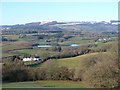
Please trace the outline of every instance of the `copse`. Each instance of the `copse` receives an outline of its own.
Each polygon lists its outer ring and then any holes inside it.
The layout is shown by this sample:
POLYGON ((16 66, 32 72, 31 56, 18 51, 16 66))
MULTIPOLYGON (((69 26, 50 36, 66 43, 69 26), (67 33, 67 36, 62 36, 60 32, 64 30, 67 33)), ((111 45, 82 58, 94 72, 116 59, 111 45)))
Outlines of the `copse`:
POLYGON ((2 80, 5 81, 22 81, 26 80, 26 78, 25 74, 26 74, 25 70, 26 68, 20 60, 19 62, 17 61, 12 62, 14 61, 6 61, 3 66, 2 69, 2 76, 3 74, 2 80))
POLYGON ((53 60, 46 62, 43 67, 45 71, 45 77, 46 75, 45 79, 50 80, 72 80, 74 76, 74 70, 72 69, 68 69, 67 67, 63 67, 59 66, 59 65, 56 60, 53 60))
POLYGON ((88 82, 91 86, 96 87, 100 87, 113 88, 117 87, 118 83, 118 70, 117 63, 113 60, 111 58, 105 57, 107 58, 103 57, 102 60, 103 61, 97 61, 97 63, 86 70, 84 74, 83 73, 84 79, 83 79, 87 84, 88 82))
POLYGON ((5 62, 5 63, 2 69, 3 73, 2 73, 3 75, 2 80, 6 82, 6 81, 9 82, 14 82, 25 81, 29 81, 44 80, 73 80, 74 75, 74 71, 73 69, 69 69, 66 67, 60 67, 55 60, 53 60, 49 61, 44 67, 30 67, 24 66, 24 64, 20 61, 13 61, 15 62, 11 61, 5 62))
POLYGON ((118 87, 118 73, 119 75, 118 71, 119 73, 118 69, 119 71, 118 66, 118 53, 117 44, 113 44, 109 50, 107 51, 109 52, 99 54, 99 55, 91 57, 92 58, 88 58, 81 63, 84 64, 84 68, 81 69, 85 71, 84 72, 82 75, 82 77, 83 81, 93 87, 99 88, 103 87, 101 88, 114 88, 118 87))

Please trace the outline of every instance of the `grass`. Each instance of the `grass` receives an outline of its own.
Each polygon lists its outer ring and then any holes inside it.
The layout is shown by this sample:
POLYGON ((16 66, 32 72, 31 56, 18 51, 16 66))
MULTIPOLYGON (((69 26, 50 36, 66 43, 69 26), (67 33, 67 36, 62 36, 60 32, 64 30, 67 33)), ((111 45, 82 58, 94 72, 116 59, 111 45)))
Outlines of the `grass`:
MULTIPOLYGON (((64 66, 70 68, 76 69, 82 67, 82 62, 80 61, 85 60, 88 58, 90 58, 100 54, 101 53, 90 53, 88 54, 87 54, 75 57, 67 58, 59 59, 55 60, 58 65, 60 66, 64 66)), ((45 67, 50 64, 47 64, 52 61, 50 60, 47 61, 41 64, 35 64, 35 62, 26 62, 23 64, 28 65, 29 65, 33 67, 45 67)))
POLYGON ((3 51, 7 51, 11 50, 20 49, 29 48, 30 47, 29 44, 31 43, 23 42, 8 42, 8 44, 7 42, 5 46, 5 43, 2 47, 3 51))
MULTIPOLYGON (((36 38, 36 41, 34 37, 33 39, 34 39, 33 42, 31 38, 28 38, 31 37, 33 37, 31 33, 30 35, 26 35, 28 36, 30 37, 25 38, 20 39, 19 36, 20 35, 5 35, 3 36, 9 39, 18 39, 18 41, 12 42, 3 42, 2 45, 2 57, 6 57, 16 55, 23 55, 21 56, 26 55, 37 55, 41 56, 41 51, 48 52, 50 56, 51 55, 55 55, 53 54, 57 52, 50 51, 44 50, 46 49, 37 48, 29 49, 31 48, 31 44, 34 42, 39 43, 45 43, 45 39, 41 40, 37 40, 36 38)), ((81 45, 85 45, 87 44, 94 43, 92 39, 90 37, 90 40, 88 40, 87 41, 88 37, 84 37, 76 36, 68 40, 63 42, 58 42, 61 44, 70 44, 75 43, 81 45)), ((95 50, 100 48, 106 44, 108 43, 98 43, 98 47, 96 47, 90 48, 94 50, 95 50)), ((65 49, 63 48, 67 48, 67 46, 63 46, 62 48, 65 49)), ((70 65, 73 66, 74 66, 74 62, 73 64, 70 65)), ((78 64, 80 63, 75 63, 78 64)), ((110 41, 109 43, 111 43, 110 41)))
POLYGON ((12 83, 4 83, 2 84, 2 88, 31 88, 42 87, 40 85, 34 82, 16 82, 12 83))
POLYGON ((97 46, 98 45, 97 47, 93 47, 90 49, 95 50, 96 50, 108 45, 111 45, 118 42, 116 41, 112 41, 104 43, 102 42, 98 42, 97 46))
POLYGON ((8 39, 16 40, 17 39, 18 40, 19 39, 19 35, 1 35, 8 39))
POLYGON ((28 50, 25 48, 31 48, 30 44, 32 43, 21 41, 17 41, 15 42, 3 42, 2 47, 2 57, 6 57, 16 55, 20 53, 16 53, 16 50, 25 50, 23 49, 28 50))
POLYGON ((38 83, 39 83, 44 87, 52 87, 65 88, 84 88, 85 86, 80 82, 66 81, 38 81, 38 83))
POLYGON ((94 43, 92 39, 90 40, 82 40, 81 37, 77 36, 72 38, 71 38, 68 40, 61 43, 59 44, 70 44, 74 43, 82 45, 89 44, 90 44, 94 43))
POLYGON ((39 51, 35 49, 22 49, 20 50, 16 50, 16 53, 22 53, 34 55, 39 53, 36 53, 39 51))
POLYGON ((33 61, 29 61, 31 62, 24 62, 24 65, 31 65, 36 63, 33 61))
POLYGON ((1 54, 3 58, 6 57, 17 55, 15 54, 6 52, 2 52, 2 54, 1 54))
MULTIPOLYGON (((100 53, 89 53, 91 54, 87 54, 75 57, 70 58, 58 59, 57 62, 59 66, 64 66, 70 68, 78 68, 82 66, 81 60, 85 60, 85 59, 98 54, 100 53)), ((40 66, 43 67, 47 65, 47 63, 51 62, 49 61, 47 61, 40 66)))
POLYGON ((85 85, 81 82, 66 81, 60 81, 54 80, 56 81, 51 80, 48 80, 44 81, 39 81, 25 82, 21 82, 7 83, 3 83, 2 86, 4 88, 85 88, 85 85))

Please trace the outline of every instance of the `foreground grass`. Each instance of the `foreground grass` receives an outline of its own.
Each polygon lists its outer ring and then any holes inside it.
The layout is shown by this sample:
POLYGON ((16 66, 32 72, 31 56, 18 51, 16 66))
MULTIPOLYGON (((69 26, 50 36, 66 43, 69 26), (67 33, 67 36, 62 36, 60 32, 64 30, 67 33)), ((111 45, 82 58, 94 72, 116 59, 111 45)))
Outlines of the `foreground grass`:
POLYGON ((22 82, 8 83, 3 83, 2 86, 4 88, 85 88, 84 84, 80 82, 66 81, 56 81, 48 80, 46 81, 40 81, 26 82, 22 82))

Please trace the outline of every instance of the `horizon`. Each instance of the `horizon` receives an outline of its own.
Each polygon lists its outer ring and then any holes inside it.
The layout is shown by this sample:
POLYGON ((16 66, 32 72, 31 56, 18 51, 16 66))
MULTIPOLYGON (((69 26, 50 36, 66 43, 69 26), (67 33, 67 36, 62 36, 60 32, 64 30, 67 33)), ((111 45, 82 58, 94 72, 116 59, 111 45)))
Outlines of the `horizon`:
MULTIPOLYGON (((19 25, 23 25, 31 23, 35 23, 42 22, 40 23, 44 22, 47 23, 52 22, 57 20, 52 20, 50 21, 36 21, 23 23, 10 24, 3 24, 1 25, 0 23, 0 26, 6 26, 19 25)), ((74 22, 72 23, 79 22, 92 22, 90 23, 94 22, 96 23, 100 22, 104 22, 111 23, 112 20, 107 21, 101 20, 103 21, 56 21, 59 22, 67 22, 65 23, 74 22)), ((115 21, 117 21, 116 19, 115 21)))

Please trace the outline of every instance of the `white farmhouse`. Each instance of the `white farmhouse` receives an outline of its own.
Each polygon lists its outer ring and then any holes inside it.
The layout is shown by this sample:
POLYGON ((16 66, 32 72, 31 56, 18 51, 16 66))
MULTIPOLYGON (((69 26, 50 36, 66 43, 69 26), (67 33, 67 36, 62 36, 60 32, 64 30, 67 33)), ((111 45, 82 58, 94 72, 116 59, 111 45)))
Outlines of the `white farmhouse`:
POLYGON ((25 62, 28 61, 32 61, 32 58, 23 58, 24 63, 25 62))
POLYGON ((36 58, 28 57, 30 58, 26 57, 28 58, 23 58, 24 63, 25 62, 30 61, 38 61, 42 59, 40 58, 36 58))

